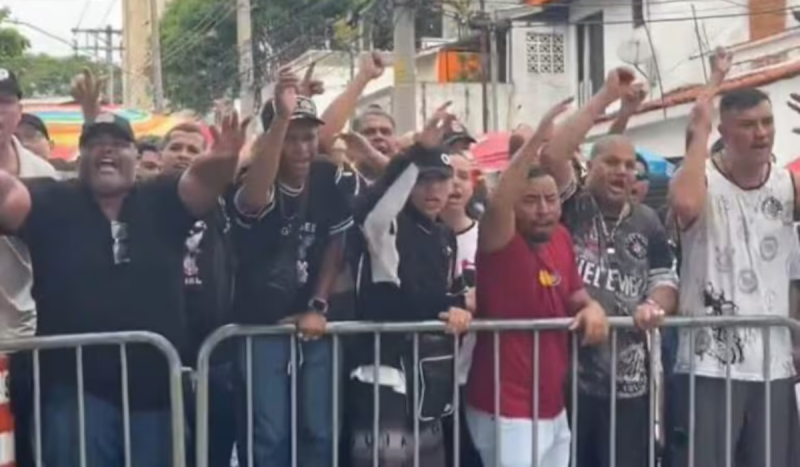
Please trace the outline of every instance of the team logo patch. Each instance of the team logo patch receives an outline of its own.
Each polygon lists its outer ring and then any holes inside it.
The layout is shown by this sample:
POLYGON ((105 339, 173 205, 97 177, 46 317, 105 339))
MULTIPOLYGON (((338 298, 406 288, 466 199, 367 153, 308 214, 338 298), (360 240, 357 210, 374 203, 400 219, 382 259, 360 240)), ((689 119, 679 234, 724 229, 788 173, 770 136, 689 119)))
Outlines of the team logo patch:
POLYGON ((766 218, 773 220, 778 219, 782 215, 784 208, 782 204, 778 199, 773 196, 768 196, 761 204, 761 210, 766 218))
POLYGON ((560 275, 556 272, 552 272, 545 270, 541 270, 539 273, 539 282, 541 286, 548 287, 555 287, 559 285, 561 281, 560 275))
POLYGON ((625 239, 625 244, 624 242, 625 250, 628 255, 637 260, 644 260, 647 256, 647 251, 648 243, 646 238, 642 234, 636 233, 630 233, 625 239))
POLYGON ((450 166, 451 164, 451 160, 448 154, 441 154, 441 160, 445 165, 450 166))

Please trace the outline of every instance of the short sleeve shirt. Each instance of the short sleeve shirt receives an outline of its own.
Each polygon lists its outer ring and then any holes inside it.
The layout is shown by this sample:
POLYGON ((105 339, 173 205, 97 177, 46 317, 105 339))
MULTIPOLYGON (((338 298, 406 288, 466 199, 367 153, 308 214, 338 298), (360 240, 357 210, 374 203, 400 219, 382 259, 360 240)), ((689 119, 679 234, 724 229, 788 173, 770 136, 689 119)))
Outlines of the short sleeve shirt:
MULTIPOLYGON (((477 282, 478 316, 488 319, 529 319, 562 318, 570 315, 568 304, 570 296, 584 287, 577 271, 570 237, 564 226, 558 226, 549 243, 533 251, 520 235, 516 235, 508 245, 499 251, 488 254, 477 253, 477 282)), ((501 333, 500 342, 500 356, 501 416, 516 418, 532 418, 533 338, 530 332, 501 333)), ((547 331, 539 335, 539 418, 555 418, 564 408, 563 385, 568 363, 568 342, 565 332, 547 331)), ((468 383, 468 397, 471 406, 488 413, 494 413, 494 379, 493 337, 491 333, 479 333, 468 383)))
POLYGON ((337 185, 337 167, 329 162, 319 160, 312 162, 306 186, 299 190, 277 183, 270 205, 258 216, 251 216, 241 212, 234 206, 234 242, 237 250, 238 270, 234 301, 234 313, 238 320, 270 325, 291 314, 306 311, 316 283, 325 250, 331 238, 348 230, 353 224, 352 211, 345 192, 337 185), (266 285, 272 275, 277 261, 289 261, 293 263, 285 268, 285 273, 295 275, 299 289, 286 307, 277 307, 272 297, 268 295, 270 289, 266 285), (286 251, 288 244, 294 251, 286 251))
MULTIPOLYGON (((572 235, 579 274, 590 296, 599 302, 609 316, 633 316, 637 308, 654 288, 664 285, 677 287, 673 253, 670 247, 666 232, 655 211, 645 205, 632 204, 627 216, 615 219, 606 219, 591 194, 584 189, 580 188, 563 202, 562 221, 572 235)), ((645 334, 635 330, 617 331, 617 395, 621 397, 636 397, 644 395, 648 388, 648 354, 645 334)), ((579 388, 585 393, 601 396, 609 396, 611 380, 611 342, 602 345, 582 348, 579 360, 579 388)))
MULTIPOLYGON (((29 245, 34 273, 33 295, 38 307, 38 336, 66 334, 139 330, 155 332, 164 336, 180 351, 185 345, 186 331, 184 310, 182 265, 185 239, 194 220, 179 198, 177 178, 165 176, 150 181, 137 183, 125 199, 117 221, 110 221, 101 211, 90 191, 79 180, 23 179, 31 195, 32 207, 24 225, 17 234, 29 245)), ((129 381, 133 382, 130 393, 132 406, 145 407, 168 402, 167 369, 165 357, 149 347, 133 346, 129 351, 129 381)), ((84 376, 87 390, 115 401, 121 396, 119 349, 93 347, 84 350, 84 376)), ((52 383, 58 381, 74 384, 75 372, 74 351, 53 352, 53 358, 44 360, 45 377, 52 383)))

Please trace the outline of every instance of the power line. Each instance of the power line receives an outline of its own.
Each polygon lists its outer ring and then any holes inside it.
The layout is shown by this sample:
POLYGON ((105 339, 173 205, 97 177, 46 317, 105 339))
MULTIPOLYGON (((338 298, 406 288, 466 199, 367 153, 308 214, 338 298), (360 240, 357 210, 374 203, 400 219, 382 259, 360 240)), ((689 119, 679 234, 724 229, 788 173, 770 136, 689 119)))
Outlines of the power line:
POLYGON ((82 24, 89 7, 91 0, 84 0, 83 6, 77 22, 75 26, 75 30, 80 28, 82 24))
POLYGON ((100 26, 101 25, 107 21, 110 16, 112 12, 112 11, 118 2, 120 0, 111 0, 111 2, 102 19, 100 22, 100 26))

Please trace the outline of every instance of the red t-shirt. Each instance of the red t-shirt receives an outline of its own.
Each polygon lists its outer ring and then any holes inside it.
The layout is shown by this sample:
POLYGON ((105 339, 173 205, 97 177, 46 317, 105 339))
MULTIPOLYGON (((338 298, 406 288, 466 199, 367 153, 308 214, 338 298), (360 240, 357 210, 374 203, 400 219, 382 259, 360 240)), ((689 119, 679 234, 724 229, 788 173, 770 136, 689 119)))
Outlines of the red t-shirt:
MULTIPOLYGON (((575 261, 571 238, 566 229, 560 224, 554 231, 550 242, 533 251, 518 233, 503 250, 487 254, 478 252, 476 264, 478 317, 486 319, 536 319, 566 317, 570 315, 567 305, 569 296, 583 287, 575 261)), ((500 332, 500 412, 503 417, 532 419, 533 377, 533 332, 500 332)), ((564 409, 563 386, 568 366, 568 337, 565 331, 540 332, 539 402, 539 419, 555 418, 564 409)), ((494 414, 493 333, 478 333, 468 385, 468 401, 475 409, 494 414)))

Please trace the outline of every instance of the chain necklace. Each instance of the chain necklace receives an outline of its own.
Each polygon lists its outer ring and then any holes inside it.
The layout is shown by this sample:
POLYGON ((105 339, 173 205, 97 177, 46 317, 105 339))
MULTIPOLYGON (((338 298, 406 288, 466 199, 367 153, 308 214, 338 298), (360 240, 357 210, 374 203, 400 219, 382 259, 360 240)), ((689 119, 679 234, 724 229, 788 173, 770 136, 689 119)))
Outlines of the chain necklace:
POLYGON ((594 201, 599 213, 599 222, 602 232, 602 241, 605 248, 606 256, 613 256, 616 252, 615 243, 614 239, 618 229, 625 218, 630 206, 630 204, 626 202, 621 209, 614 224, 613 228, 609 231, 605 217, 599 207, 599 205, 596 201, 594 201))

